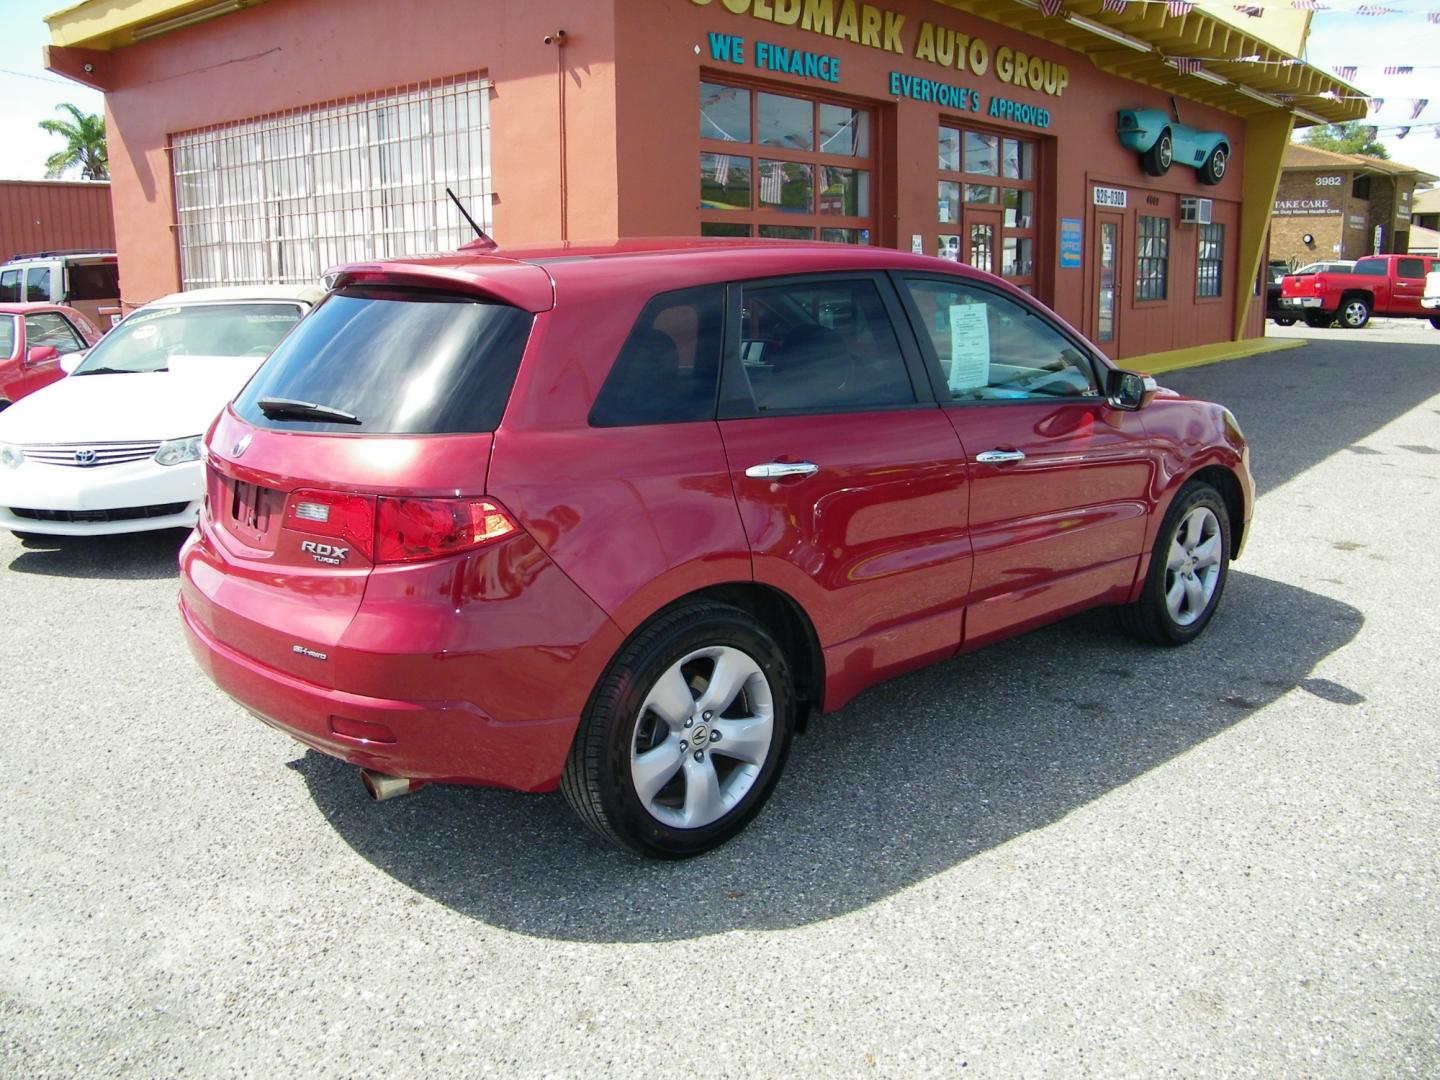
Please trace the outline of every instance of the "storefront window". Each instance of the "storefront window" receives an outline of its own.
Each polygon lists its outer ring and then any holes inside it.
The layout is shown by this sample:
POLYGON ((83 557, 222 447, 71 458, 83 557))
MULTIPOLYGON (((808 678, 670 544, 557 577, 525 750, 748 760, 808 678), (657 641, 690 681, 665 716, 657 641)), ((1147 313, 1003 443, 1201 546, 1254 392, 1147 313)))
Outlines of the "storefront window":
POLYGON ((873 234, 871 145, 874 117, 871 111, 832 101, 823 101, 704 80, 699 85, 701 235, 812 239, 817 237, 835 242, 869 244, 873 234))
POLYGON ((867 111, 844 106, 821 103, 819 107, 819 150, 823 153, 839 154, 847 156, 869 157, 869 115, 867 111))
POLYGON ((757 141, 763 146, 774 146, 806 151, 814 150, 814 104, 808 100, 760 92, 758 99, 757 141))
POLYGON ((938 128, 937 159, 941 174, 937 188, 937 223, 945 228, 935 236, 935 253, 944 258, 966 262, 1001 275, 1030 292, 1034 287, 1036 236, 1035 202, 1037 197, 1036 164, 1037 144, 1032 141, 968 129, 957 124, 943 124, 938 128))
POLYGON ((1223 224, 1199 225, 1196 297, 1219 297, 1222 293, 1224 238, 1225 228, 1223 224))
POLYGON ((1137 281, 1136 300, 1141 301, 1166 299, 1168 295, 1168 270, 1169 220, 1164 218, 1140 216, 1139 221, 1139 234, 1137 244, 1137 281))
POLYGON ((729 142, 749 143, 750 139, 751 95, 747 89, 702 82, 700 88, 699 134, 702 139, 717 139, 729 142))
POLYGON ((999 176, 999 137, 991 135, 967 131, 964 136, 964 152, 963 171, 971 175, 999 176))

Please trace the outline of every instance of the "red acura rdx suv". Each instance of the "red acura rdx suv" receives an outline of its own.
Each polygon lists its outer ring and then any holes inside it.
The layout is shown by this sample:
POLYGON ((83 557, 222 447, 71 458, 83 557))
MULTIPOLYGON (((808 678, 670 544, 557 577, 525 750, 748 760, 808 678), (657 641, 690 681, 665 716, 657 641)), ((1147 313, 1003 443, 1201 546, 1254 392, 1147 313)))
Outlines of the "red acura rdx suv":
POLYGON ((1252 488, 1245 440, 1227 409, 1157 389, 1152 379, 1116 369, 1073 328, 1002 280, 949 262, 888 250, 799 243, 651 241, 504 251, 476 243, 451 256, 351 265, 338 272, 332 292, 284 341, 208 433, 206 507, 182 554, 181 612, 194 654, 211 677, 250 712, 315 749, 359 766, 370 794, 382 799, 431 783, 494 785, 537 792, 560 788, 583 820, 603 836, 654 857, 681 857, 712 849, 747 825, 776 785, 796 726, 882 680, 1097 605, 1115 605, 1130 632, 1168 646, 1195 639, 1213 616, 1250 515, 1252 488))

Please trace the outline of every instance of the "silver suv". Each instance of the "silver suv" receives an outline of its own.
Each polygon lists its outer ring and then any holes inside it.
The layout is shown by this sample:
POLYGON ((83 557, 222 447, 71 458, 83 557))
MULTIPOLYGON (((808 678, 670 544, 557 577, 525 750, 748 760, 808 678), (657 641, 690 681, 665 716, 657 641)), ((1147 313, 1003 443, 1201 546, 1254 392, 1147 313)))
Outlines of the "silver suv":
POLYGON ((114 252, 87 250, 56 250, 19 255, 0 266, 0 302, 34 302, 60 304, 75 308, 100 327, 118 322, 120 314, 120 293, 117 256, 114 252))

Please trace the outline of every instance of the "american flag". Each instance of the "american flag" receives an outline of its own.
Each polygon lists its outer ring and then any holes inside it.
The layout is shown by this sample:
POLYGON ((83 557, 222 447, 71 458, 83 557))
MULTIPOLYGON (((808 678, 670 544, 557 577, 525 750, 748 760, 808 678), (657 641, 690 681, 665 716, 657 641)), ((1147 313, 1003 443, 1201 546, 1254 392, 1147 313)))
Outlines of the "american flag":
MULTIPOLYGON (((1440 11, 1427 13, 1427 21, 1433 24, 1440 24, 1440 11)), ((1437 129, 1437 137, 1440 137, 1440 129, 1437 129)))
POLYGON ((1167 0, 1166 5, 1167 14, 1171 16, 1183 16, 1188 14, 1194 9, 1195 4, 1186 0, 1167 0))
POLYGON ((1385 103, 1385 99, 1376 97, 1369 99, 1369 108, 1371 112, 1378 114, 1382 109, 1385 103))
POLYGON ((1109 13, 1121 14, 1125 13, 1127 5, 1127 0, 1102 0, 1102 10, 1109 13))
POLYGON ((1043 14, 1050 17, 1054 17, 1063 13, 1064 9, 1064 4, 1063 0, 1040 0, 1040 8, 1043 14))
POLYGON ((1412 129, 1408 126, 1403 126, 1396 132, 1395 136, 1396 140, 1405 138, 1409 134, 1412 129))
POLYGON ((1264 12, 1259 6, 1238 5, 1233 5, 1235 10, 1250 17, 1255 18, 1263 17, 1264 12))
POLYGON ((759 189, 760 202, 765 205, 780 206, 783 202, 784 168, 783 164, 779 162, 762 162, 760 168, 761 175, 759 189))
POLYGON ((1186 57, 1178 57, 1173 59, 1173 63, 1178 74, 1195 74, 1203 69, 1203 62, 1200 58, 1186 57))
POLYGON ((1351 65, 1352 66, 1336 66, 1332 69, 1338 77, 1347 81, 1354 81, 1359 67, 1351 65))
POLYGON ((1298 10, 1305 10, 1314 11, 1323 9, 1323 5, 1317 0, 1291 0, 1291 7, 1298 10))
POLYGON ((1411 118, 1412 120, 1417 119, 1429 103, 1428 99, 1412 99, 1413 108, 1411 118))
POLYGON ((1407 75, 1412 74, 1414 70, 1413 66, 1395 66, 1394 65, 1384 67, 1384 75, 1407 75))
POLYGON ((1357 14, 1364 16, 1380 16, 1388 14, 1396 13, 1398 9, 1377 5, 1359 5, 1356 10, 1357 14))

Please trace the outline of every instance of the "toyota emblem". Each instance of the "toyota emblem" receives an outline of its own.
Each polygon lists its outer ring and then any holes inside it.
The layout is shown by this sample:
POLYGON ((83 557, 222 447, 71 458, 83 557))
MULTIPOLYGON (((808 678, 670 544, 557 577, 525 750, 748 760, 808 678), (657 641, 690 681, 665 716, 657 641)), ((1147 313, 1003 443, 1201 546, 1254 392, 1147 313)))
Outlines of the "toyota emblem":
POLYGON ((97 452, 92 449, 77 450, 74 454, 74 459, 77 465, 84 466, 90 466, 95 464, 98 458, 97 452))
POLYGON ((237 458, 243 455, 251 443, 253 437, 249 434, 245 434, 241 439, 237 441, 232 450, 232 457, 237 458))

